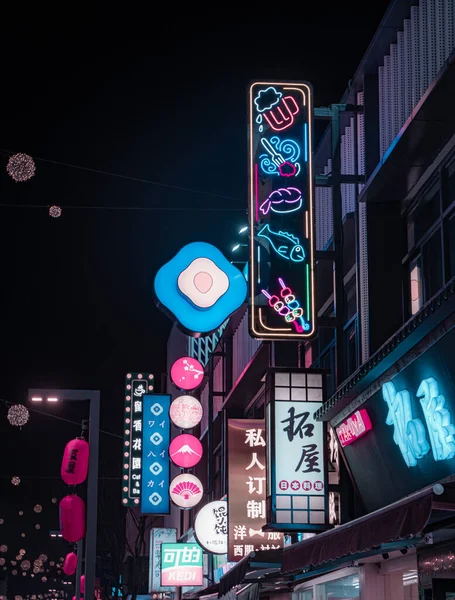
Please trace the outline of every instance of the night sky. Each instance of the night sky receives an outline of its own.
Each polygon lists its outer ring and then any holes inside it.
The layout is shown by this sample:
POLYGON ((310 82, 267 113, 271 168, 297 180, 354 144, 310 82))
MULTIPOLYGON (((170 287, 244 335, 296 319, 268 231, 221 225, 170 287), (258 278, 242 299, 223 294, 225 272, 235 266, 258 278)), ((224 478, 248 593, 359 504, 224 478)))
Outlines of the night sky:
MULTIPOLYGON (((110 27, 100 17, 76 38, 66 31, 32 36, 33 22, 18 31, 13 46, 9 40, 2 49, 2 104, 0 136, 0 258, 2 289, 0 296, 0 398, 13 403, 27 403, 27 388, 40 386, 101 389, 102 429, 121 436, 124 376, 127 371, 151 371, 158 377, 165 371, 165 346, 171 323, 153 304, 153 279, 157 269, 187 243, 200 240, 215 244, 229 256, 239 228, 246 223, 247 193, 246 90, 251 79, 307 80, 314 85, 315 107, 339 102, 389 3, 375 1, 361 17, 347 5, 326 25, 324 13, 317 19, 297 25, 243 25, 192 29, 157 23, 147 35, 128 29, 101 43, 96 27, 110 27), (5 171, 9 154, 22 151, 36 158, 36 175, 26 183, 15 183, 5 171), (48 217, 47 205, 62 205, 63 213, 59 220, 48 217)), ((35 503, 43 503, 42 526, 58 529, 58 513, 50 498, 65 493, 58 479, 63 444, 80 433, 78 426, 35 414, 21 432, 6 421, 7 406, 2 402, 0 408, 3 455, 0 467, 0 542, 11 546, 6 558, 14 559, 17 549, 35 545, 37 550, 50 543, 47 534, 37 541, 35 503), (14 489, 9 480, 14 475, 22 476, 22 484, 14 489), (27 544, 19 536, 27 525, 27 544)), ((110 486, 111 502, 120 504, 121 439, 102 433, 101 475, 110 486)), ((60 404, 42 409, 78 423, 84 415, 84 407, 60 404)), ((20 577, 21 590, 30 577, 20 577)))

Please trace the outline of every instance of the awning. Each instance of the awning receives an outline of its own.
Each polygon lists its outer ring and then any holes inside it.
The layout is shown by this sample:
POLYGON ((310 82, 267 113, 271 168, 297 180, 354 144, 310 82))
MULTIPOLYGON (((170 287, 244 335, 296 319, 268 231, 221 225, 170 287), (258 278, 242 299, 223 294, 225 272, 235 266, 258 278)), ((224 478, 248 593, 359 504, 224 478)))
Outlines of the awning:
POLYGON ((403 545, 403 540, 408 541, 408 546, 417 545, 430 522, 437 521, 438 516, 441 520, 455 510, 455 497, 453 483, 446 486, 438 484, 372 513, 284 549, 282 573, 289 573, 304 570, 375 549, 379 550, 389 543, 391 550, 394 545, 398 548, 403 545))
POLYGON ((256 582, 270 574, 275 573, 280 573, 283 557, 283 548, 276 550, 272 550, 256 552, 252 552, 243 558, 233 567, 222 576, 219 583, 219 597, 225 595, 233 588, 244 583, 251 583, 256 582))

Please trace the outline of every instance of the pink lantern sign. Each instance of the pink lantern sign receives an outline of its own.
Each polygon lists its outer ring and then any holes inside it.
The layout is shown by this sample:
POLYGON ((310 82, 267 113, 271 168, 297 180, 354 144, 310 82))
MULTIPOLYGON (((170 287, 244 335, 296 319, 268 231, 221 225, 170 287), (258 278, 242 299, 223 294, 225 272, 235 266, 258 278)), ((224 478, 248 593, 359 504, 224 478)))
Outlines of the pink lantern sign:
POLYGON ((171 367, 170 376, 172 381, 177 388, 188 391, 196 389, 203 382, 204 372, 204 368, 198 361, 190 357, 187 356, 177 359, 171 367))
POLYGON ((63 566, 63 572, 67 575, 73 575, 76 571, 77 567, 78 559, 77 555, 73 552, 71 552, 66 555, 63 566))
POLYGON ((74 543, 79 541, 85 536, 86 528, 85 503, 79 496, 73 495, 68 495, 61 500, 59 505, 60 519, 60 530, 63 538, 70 543, 74 543))
POLYGON ((170 410, 170 416, 171 420, 175 426, 181 429, 191 429, 197 426, 201 421, 203 414, 203 409, 201 404, 197 399, 192 396, 186 395, 182 395, 177 398, 171 403, 170 410))
POLYGON ((336 429, 337 434, 342 447, 345 447, 353 443, 373 428, 370 418, 366 409, 359 409, 339 426, 336 429))
POLYGON ((169 455, 173 463, 177 466, 183 468, 189 468, 193 467, 200 462, 203 454, 203 450, 200 440, 193 435, 189 434, 182 434, 173 439, 169 447, 169 455))
POLYGON ((183 474, 176 476, 172 481, 169 488, 169 492, 172 502, 181 508, 186 509, 192 508, 200 502, 202 498, 204 490, 201 481, 195 476, 188 473, 183 473, 183 474))

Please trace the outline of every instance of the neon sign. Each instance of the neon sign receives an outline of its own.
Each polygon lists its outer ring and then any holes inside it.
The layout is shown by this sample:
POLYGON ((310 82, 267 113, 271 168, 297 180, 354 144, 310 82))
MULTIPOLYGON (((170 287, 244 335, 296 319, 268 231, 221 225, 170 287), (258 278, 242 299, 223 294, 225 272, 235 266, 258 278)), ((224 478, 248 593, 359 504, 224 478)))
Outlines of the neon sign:
POLYGON ((455 427, 452 421, 452 414, 446 407, 446 399, 444 395, 440 394, 438 381, 431 377, 422 381, 419 386, 416 395, 420 402, 429 435, 430 444, 427 440, 425 427, 421 419, 414 416, 411 401, 411 396, 408 390, 397 391, 394 384, 390 382, 385 383, 382 387, 383 398, 387 403, 389 410, 386 420, 386 424, 394 427, 393 440, 399 448, 407 467, 417 466, 417 461, 425 456, 431 450, 435 461, 449 460, 455 457, 455 427))
POLYGON ((338 438, 342 447, 345 447, 356 441, 366 433, 372 429, 372 424, 370 418, 366 409, 359 409, 339 426, 336 429, 338 438))
POLYGON ((314 271, 314 219, 312 142, 313 137, 312 116, 312 90, 308 84, 256 82, 249 89, 249 173, 250 177, 249 198, 249 317, 250 335, 255 339, 302 340, 315 334, 314 271), (278 292, 274 292, 277 281, 285 281, 278 292), (284 289, 290 290, 283 296, 284 289))

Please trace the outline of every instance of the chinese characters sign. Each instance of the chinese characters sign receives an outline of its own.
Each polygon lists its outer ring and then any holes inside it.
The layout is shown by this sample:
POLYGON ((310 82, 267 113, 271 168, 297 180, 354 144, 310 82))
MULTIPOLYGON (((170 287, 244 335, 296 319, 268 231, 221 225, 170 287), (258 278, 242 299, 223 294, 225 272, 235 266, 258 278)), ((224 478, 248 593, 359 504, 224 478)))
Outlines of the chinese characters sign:
POLYGON ((191 587, 203 585, 203 553, 198 544, 190 543, 163 543, 161 547, 161 584, 164 586, 191 586, 191 587))
POLYGON ((161 592, 174 591, 174 587, 163 587, 161 584, 161 551, 163 543, 175 543, 177 540, 177 533, 176 529, 170 528, 152 528, 150 532, 150 557, 149 580, 149 593, 156 592, 161 592))
POLYGON ((308 84, 256 82, 249 88, 249 233, 250 241, 249 264, 250 332, 252 337, 266 339, 302 340, 315 334, 314 278, 314 216, 312 146, 312 90, 308 84))
POLYGON ((372 429, 372 424, 366 409, 361 409, 357 411, 336 428, 337 435, 342 447, 344 447, 352 443, 372 429))
POLYGON ((197 514, 194 524, 195 535, 202 548, 208 552, 214 554, 226 554, 228 546, 227 515, 227 502, 221 500, 208 503, 197 514))
POLYGON ((143 400, 143 416, 142 423, 143 431, 142 454, 138 468, 142 470, 141 513, 146 514, 169 514, 170 510, 169 491, 170 471, 168 451, 170 439, 170 420, 169 415, 170 395, 155 395, 144 395, 143 400))
POLYGON ((267 457, 270 468, 267 490, 269 513, 269 522, 277 525, 285 530, 314 531, 325 529, 328 516, 328 501, 325 427, 323 423, 315 420, 313 414, 320 408, 324 395, 322 373, 313 371, 283 372, 272 369, 268 374, 268 401, 266 413, 268 438, 267 457))
POLYGON ((143 401, 144 395, 153 391, 153 383, 154 375, 147 373, 130 373, 126 374, 125 389, 124 437, 122 503, 125 506, 131 506, 138 505, 140 501, 141 491, 141 470, 137 466, 141 461, 143 401))
POLYGON ((275 549, 283 547, 283 535, 278 532, 265 532, 261 529, 266 523, 266 486, 265 425, 263 420, 243 419, 228 419, 228 457, 229 473, 228 496, 228 561, 237 561, 251 552, 264 550, 275 549))

